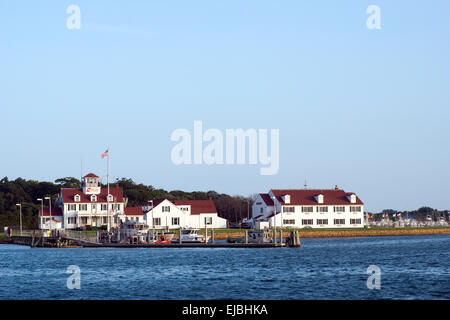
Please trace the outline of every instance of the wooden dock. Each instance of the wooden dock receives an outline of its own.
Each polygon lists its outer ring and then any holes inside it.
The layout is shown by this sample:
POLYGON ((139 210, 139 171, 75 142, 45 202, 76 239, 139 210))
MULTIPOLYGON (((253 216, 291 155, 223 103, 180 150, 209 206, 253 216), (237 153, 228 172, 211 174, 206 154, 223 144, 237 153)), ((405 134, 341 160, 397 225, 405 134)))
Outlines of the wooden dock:
POLYGON ((83 243, 81 247, 90 248, 150 248, 277 248, 286 247, 285 243, 229 243, 225 242, 221 243, 214 242, 216 243, 176 243, 166 244, 162 243, 156 244, 131 244, 109 243, 105 243, 93 244, 83 243))

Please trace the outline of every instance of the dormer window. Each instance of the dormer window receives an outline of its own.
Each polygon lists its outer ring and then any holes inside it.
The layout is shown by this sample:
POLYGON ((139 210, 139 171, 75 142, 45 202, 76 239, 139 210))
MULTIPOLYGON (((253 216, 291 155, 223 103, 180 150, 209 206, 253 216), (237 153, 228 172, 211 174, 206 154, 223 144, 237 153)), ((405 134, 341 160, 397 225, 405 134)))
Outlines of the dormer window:
POLYGON ((74 197, 74 201, 77 202, 81 201, 80 200, 80 195, 76 194, 74 197))
POLYGON ((113 201, 113 197, 110 193, 107 198, 108 200, 106 201, 111 202, 113 201))
POLYGON ((290 204, 291 200, 291 198, 289 194, 285 195, 284 196, 283 194, 282 199, 285 204, 290 204))
POLYGON ((354 194, 350 194, 352 195, 348 195, 347 198, 350 203, 356 203, 356 195, 354 194))
POLYGON ((324 202, 324 195, 322 194, 318 194, 320 195, 315 196, 315 200, 316 200, 318 204, 323 204, 324 202))
POLYGON ((90 197, 91 201, 92 202, 96 202, 97 200, 97 196, 95 195, 91 195, 91 199, 90 197))

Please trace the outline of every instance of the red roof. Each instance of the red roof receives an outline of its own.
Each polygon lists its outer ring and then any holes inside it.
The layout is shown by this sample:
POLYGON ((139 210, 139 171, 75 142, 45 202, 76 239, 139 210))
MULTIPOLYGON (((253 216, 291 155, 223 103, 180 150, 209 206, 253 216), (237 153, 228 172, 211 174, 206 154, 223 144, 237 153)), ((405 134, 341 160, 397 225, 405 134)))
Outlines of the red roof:
MULTIPOLYGON (((101 188, 101 193, 96 195, 97 197, 97 201, 91 201, 91 194, 84 194, 81 189, 73 188, 62 188, 61 191, 64 204, 65 203, 107 203, 107 188, 101 188), (77 193, 80 197, 80 201, 75 202, 74 197, 77 193)), ((113 187, 110 187, 110 193, 113 197, 113 202, 123 203, 123 194, 121 189, 117 186, 113 187)))
POLYGON ((85 177, 89 177, 100 178, 98 176, 92 173, 90 173, 86 175, 85 174, 84 179, 85 177))
MULTIPOLYGON (((51 211, 51 216, 63 216, 61 208, 52 208, 51 211)), ((41 214, 41 210, 39 210, 39 215, 42 216, 50 216, 49 208, 43 208, 43 212, 41 214)))
POLYGON ((273 201, 270 197, 269 194, 260 194, 261 197, 266 204, 266 205, 271 206, 275 205, 274 204, 273 201))
POLYGON ((340 189, 283 189, 279 190, 271 190, 276 197, 280 204, 285 205, 303 205, 307 206, 316 205, 363 205, 363 202, 356 196, 356 203, 351 203, 347 197, 353 194, 340 189), (284 195, 290 195, 290 204, 285 204, 280 196, 284 195), (319 204, 314 197, 321 194, 324 196, 323 203, 319 204))
POLYGON ((128 216, 135 216, 144 215, 144 213, 142 209, 142 207, 125 207, 124 213, 128 216))
POLYGON ((210 200, 181 200, 171 201, 177 206, 186 205, 190 205, 191 207, 191 214, 196 214, 213 213, 217 213, 217 210, 213 201, 214 200, 208 199, 210 200))

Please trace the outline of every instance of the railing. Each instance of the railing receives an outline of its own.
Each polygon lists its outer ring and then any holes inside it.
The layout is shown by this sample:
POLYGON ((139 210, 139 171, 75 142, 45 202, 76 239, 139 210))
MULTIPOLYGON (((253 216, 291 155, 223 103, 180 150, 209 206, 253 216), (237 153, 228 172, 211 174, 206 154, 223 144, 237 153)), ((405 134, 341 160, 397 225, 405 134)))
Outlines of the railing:
POLYGON ((60 236, 62 237, 71 239, 76 240, 92 242, 98 242, 97 233, 93 233, 88 231, 83 231, 65 230, 61 230, 60 232, 60 236))

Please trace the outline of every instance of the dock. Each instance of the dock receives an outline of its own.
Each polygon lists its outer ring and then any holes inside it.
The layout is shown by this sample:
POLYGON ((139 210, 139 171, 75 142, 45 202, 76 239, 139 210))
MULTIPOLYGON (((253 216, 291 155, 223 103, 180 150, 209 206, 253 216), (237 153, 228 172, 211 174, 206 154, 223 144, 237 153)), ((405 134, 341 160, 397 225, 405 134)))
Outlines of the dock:
POLYGON ((50 233, 40 230, 19 231, 15 231, 8 235, 9 238, 13 244, 24 245, 32 247, 55 248, 71 248, 75 247, 92 248, 272 248, 295 247, 300 247, 300 241, 297 232, 293 232, 290 237, 283 241, 281 234, 278 240, 276 236, 276 231, 274 231, 272 241, 268 242, 250 242, 246 231, 245 236, 245 242, 218 242, 214 241, 214 234, 212 231, 212 240, 205 242, 184 242, 174 241, 171 243, 144 243, 110 242, 99 241, 98 235, 94 235, 79 231, 58 231, 50 233))

